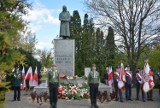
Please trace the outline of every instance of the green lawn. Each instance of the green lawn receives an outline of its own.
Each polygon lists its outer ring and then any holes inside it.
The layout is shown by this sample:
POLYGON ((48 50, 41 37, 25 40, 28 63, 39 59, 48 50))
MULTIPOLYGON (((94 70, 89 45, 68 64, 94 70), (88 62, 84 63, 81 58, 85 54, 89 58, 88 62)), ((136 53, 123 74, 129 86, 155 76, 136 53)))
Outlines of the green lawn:
POLYGON ((4 102, 0 102, 0 108, 6 108, 4 106, 4 102))

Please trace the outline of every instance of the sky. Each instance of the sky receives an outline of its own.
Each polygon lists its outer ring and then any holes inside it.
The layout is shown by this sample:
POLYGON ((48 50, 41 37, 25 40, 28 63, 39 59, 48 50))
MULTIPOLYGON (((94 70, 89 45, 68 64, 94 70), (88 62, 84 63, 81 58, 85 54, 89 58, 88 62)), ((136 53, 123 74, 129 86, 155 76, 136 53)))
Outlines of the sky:
POLYGON ((30 3, 32 3, 32 10, 29 10, 29 12, 27 16, 24 16, 24 19, 30 22, 28 26, 30 30, 34 33, 35 33, 38 43, 36 44, 36 48, 39 49, 44 50, 49 50, 52 48, 53 48, 52 40, 56 38, 59 33, 60 27, 59 14, 62 10, 62 6, 65 5, 67 6, 67 8, 71 15, 72 15, 74 10, 78 10, 81 17, 82 18, 83 18, 85 13, 85 9, 84 0, 29 0, 30 3))

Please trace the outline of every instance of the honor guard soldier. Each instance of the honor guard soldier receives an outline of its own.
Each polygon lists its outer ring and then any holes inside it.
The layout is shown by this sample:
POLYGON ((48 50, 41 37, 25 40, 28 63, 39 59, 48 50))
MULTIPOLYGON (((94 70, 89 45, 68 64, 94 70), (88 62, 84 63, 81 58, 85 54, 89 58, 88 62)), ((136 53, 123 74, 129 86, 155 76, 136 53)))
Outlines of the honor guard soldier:
POLYGON ((125 73, 126 79, 125 86, 126 92, 125 90, 126 100, 131 100, 132 102, 131 95, 132 81, 132 72, 130 70, 130 66, 128 65, 125 70, 126 72, 125 73))
MULTIPOLYGON (((139 100, 139 93, 141 89, 142 85, 142 70, 138 69, 136 75, 136 100, 139 100)), ((143 91, 143 90, 142 89, 142 91, 143 91)))
POLYGON ((20 95, 20 90, 22 82, 22 73, 23 72, 19 71, 19 66, 16 66, 16 69, 13 73, 13 81, 14 95, 14 101, 18 100, 19 101, 20 101, 20 97, 21 93, 20 95))
POLYGON ((89 73, 88 78, 88 84, 90 88, 90 96, 91 104, 91 108, 98 108, 97 101, 98 90, 99 82, 99 74, 96 70, 96 66, 94 63, 92 66, 92 71, 89 73))
POLYGON ((57 71, 57 67, 58 66, 54 65, 53 64, 52 69, 53 70, 49 71, 48 76, 48 82, 49 90, 50 98, 50 102, 51 108, 57 108, 58 93, 59 81, 59 73, 57 71))
POLYGON ((107 86, 108 84, 108 73, 109 69, 110 68, 106 67, 106 71, 104 73, 104 77, 106 84, 107 86))
POLYGON ((159 98, 160 96, 160 66, 159 66, 157 74, 158 78, 158 82, 159 94, 159 98))

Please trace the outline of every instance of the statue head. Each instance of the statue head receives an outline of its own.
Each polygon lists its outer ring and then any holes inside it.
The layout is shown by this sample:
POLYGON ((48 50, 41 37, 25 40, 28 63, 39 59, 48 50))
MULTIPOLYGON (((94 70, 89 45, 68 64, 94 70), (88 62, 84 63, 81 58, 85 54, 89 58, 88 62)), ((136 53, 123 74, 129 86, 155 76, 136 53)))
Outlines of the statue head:
POLYGON ((64 4, 62 11, 63 9, 63 12, 67 11, 67 8, 64 4))

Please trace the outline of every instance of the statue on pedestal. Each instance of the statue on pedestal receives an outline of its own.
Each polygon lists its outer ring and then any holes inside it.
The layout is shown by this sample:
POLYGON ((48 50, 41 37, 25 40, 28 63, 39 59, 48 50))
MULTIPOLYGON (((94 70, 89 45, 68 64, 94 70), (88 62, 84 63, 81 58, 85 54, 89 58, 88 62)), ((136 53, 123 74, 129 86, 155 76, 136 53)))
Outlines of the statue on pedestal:
POLYGON ((60 26, 60 37, 62 37, 62 39, 66 39, 70 37, 70 26, 69 28, 70 19, 71 19, 69 11, 67 11, 67 7, 65 6, 63 6, 62 11, 59 15, 59 20, 61 21, 60 26))

